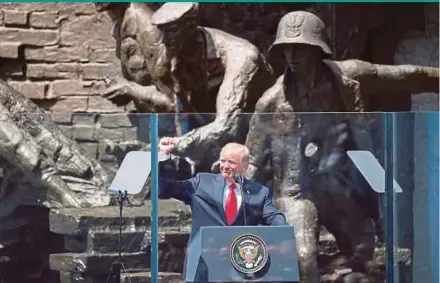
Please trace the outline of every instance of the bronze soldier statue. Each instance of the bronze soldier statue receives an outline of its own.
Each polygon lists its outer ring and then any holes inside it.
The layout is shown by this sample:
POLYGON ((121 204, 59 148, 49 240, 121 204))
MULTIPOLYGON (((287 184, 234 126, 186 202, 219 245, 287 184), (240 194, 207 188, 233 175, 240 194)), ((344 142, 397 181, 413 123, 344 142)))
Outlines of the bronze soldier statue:
POLYGON ((215 118, 207 124, 195 129, 176 139, 176 148, 173 154, 180 156, 187 156, 197 162, 214 160, 218 157, 209 153, 210 148, 217 148, 231 140, 236 140, 247 132, 248 122, 241 119, 240 114, 254 112, 256 102, 267 89, 275 82, 271 68, 257 48, 248 41, 216 29, 198 26, 198 3, 180 3, 170 2, 165 4, 155 12, 152 18, 152 23, 158 27, 164 34, 162 44, 166 47, 158 60, 154 76, 160 81, 162 85, 174 92, 183 104, 193 106, 186 112, 197 113, 216 113, 215 118))
POLYGON ((106 191, 106 187, 110 181, 108 173, 100 165, 96 160, 87 157, 77 144, 64 136, 51 119, 51 115, 42 111, 32 102, 5 82, 0 79, 0 217, 10 214, 20 205, 39 205, 50 208, 71 207, 84 207, 105 206, 110 204, 110 198, 106 191))
MULTIPOLYGON (((197 163, 211 164, 217 157, 209 152, 218 149, 223 144, 232 139, 236 140, 240 136, 245 136, 249 122, 240 120, 240 113, 253 113, 258 99, 275 81, 272 69, 258 49, 248 41, 216 29, 198 26, 198 3, 172 3, 164 3, 153 15, 142 9, 134 9, 132 2, 123 14, 120 31, 121 61, 128 60, 123 56, 125 39, 132 44, 129 51, 136 55, 141 50, 152 82, 171 102, 174 95, 178 97, 183 106, 182 112, 189 113, 196 120, 191 131, 176 139, 176 148, 173 155, 189 157, 197 163), (202 117, 196 113, 216 113, 215 117, 202 117), (158 30, 159 43, 151 34, 158 30), (136 36, 130 35, 128 27, 135 29, 136 36), (130 16, 130 8, 137 17, 130 16)), ((140 78, 133 78, 136 82, 140 83, 140 78)), ((155 97, 151 103, 158 103, 155 97)), ((135 3, 139 6, 144 3, 135 3)))
POLYGON ((366 273, 366 267, 373 259, 375 240, 375 229, 380 231, 378 197, 351 164, 346 154, 347 150, 371 148, 371 136, 368 126, 380 115, 360 116, 351 116, 347 114, 294 114, 298 112, 369 112, 378 110, 372 105, 380 105, 380 100, 387 99, 386 94, 412 94, 439 91, 439 69, 409 65, 394 66, 373 64, 358 60, 333 61, 329 59, 332 53, 329 47, 325 24, 314 14, 302 11, 287 13, 280 21, 275 41, 270 50, 270 56, 284 56, 287 65, 285 72, 257 103, 256 112, 252 118, 246 143, 251 152, 249 178, 256 180, 268 161, 272 165, 274 195, 284 209, 289 223, 294 226, 302 282, 321 282, 317 264, 317 243, 319 231, 319 224, 323 224, 336 238, 339 250, 348 260, 347 265, 352 272, 366 273), (295 137, 300 137, 299 146, 295 146, 295 137), (275 113, 268 116, 262 113, 275 113))
POLYGON ((107 11, 114 24, 112 32, 116 42, 116 57, 120 59, 121 67, 124 78, 107 78, 106 83, 109 87, 102 95, 110 100, 118 106, 126 105, 128 102, 133 101, 138 111, 145 113, 155 112, 162 113, 171 113, 175 112, 175 102, 172 95, 167 95, 161 92, 152 84, 154 79, 152 77, 159 53, 162 32, 151 23, 151 18, 158 4, 148 3, 110 3, 100 2, 95 4, 97 11, 107 11), (147 53, 149 57, 144 57, 142 53, 147 53))

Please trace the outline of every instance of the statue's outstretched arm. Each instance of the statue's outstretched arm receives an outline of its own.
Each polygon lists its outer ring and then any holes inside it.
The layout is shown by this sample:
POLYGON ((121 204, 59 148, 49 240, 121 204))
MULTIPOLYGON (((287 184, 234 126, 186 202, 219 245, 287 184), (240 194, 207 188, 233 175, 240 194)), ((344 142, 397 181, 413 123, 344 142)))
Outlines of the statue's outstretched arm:
POLYGON ((128 80, 124 78, 114 78, 107 83, 111 86, 100 95, 111 101, 118 106, 122 106, 127 104, 133 99, 142 104, 143 112, 164 113, 171 113, 175 112, 175 105, 173 97, 171 95, 167 95, 161 92, 154 86, 144 86, 128 80))
MULTIPOLYGON (((216 101, 216 117, 214 121, 206 125, 191 131, 177 140, 175 154, 181 156, 186 156, 192 158, 195 162, 203 160, 204 149, 213 144, 221 145, 237 134, 238 127, 240 116, 248 98, 248 88, 258 69, 258 53, 253 53, 241 59, 233 58, 228 58, 224 78, 219 90, 216 101)), ((237 55, 243 56, 241 53, 237 55)))
POLYGON ((375 69, 375 74, 369 77, 369 82, 364 82, 362 88, 366 87, 371 94, 398 93, 414 94, 430 92, 434 92, 439 93, 439 68, 427 67, 412 65, 374 65, 375 69))

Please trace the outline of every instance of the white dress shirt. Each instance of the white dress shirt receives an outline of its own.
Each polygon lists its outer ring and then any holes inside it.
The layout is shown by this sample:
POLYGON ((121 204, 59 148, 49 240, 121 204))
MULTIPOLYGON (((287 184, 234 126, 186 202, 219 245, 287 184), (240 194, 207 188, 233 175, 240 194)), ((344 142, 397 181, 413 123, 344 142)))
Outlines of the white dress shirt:
POLYGON ((160 162, 165 161, 171 158, 171 154, 166 155, 161 153, 162 152, 158 152, 158 161, 160 162))

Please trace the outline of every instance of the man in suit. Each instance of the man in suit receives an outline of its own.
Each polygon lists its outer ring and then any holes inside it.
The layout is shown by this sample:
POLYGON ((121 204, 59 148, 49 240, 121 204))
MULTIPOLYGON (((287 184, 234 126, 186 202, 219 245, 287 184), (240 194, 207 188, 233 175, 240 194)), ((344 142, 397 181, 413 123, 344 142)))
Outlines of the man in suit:
POLYGON ((201 226, 225 226, 288 225, 284 215, 278 211, 273 202, 269 189, 262 185, 242 177, 248 166, 249 152, 248 148, 238 143, 229 143, 222 148, 220 155, 220 174, 206 173, 199 173, 191 179, 180 181, 176 180, 172 177, 174 165, 170 158, 170 154, 173 150, 175 145, 175 139, 166 137, 161 139, 159 145, 160 157, 159 172, 160 176, 159 183, 159 197, 162 199, 175 198, 191 206, 192 216, 192 229, 189 241, 195 236, 201 226))
MULTIPOLYGON (((249 149, 243 145, 236 143, 229 143, 223 147, 220 153, 220 174, 206 173, 199 173, 191 179, 179 181, 174 178, 175 167, 170 155, 175 146, 175 139, 166 137, 159 141, 159 197, 162 199, 175 198, 191 206, 192 216, 192 226, 189 244, 202 226, 234 226, 279 225, 288 225, 284 215, 278 211, 273 202, 269 189, 261 184, 251 181, 242 177, 248 166, 249 160, 249 149)), ((197 282, 208 282, 208 268, 202 259, 197 268, 197 282)), ((187 258, 185 258, 184 266, 186 266, 187 258)))

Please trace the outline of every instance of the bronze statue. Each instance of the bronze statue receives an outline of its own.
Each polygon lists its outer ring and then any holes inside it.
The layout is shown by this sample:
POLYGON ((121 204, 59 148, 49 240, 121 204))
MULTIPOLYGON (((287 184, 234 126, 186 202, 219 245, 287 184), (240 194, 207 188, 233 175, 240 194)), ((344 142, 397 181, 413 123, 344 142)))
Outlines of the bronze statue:
POLYGON ((175 112, 175 102, 172 94, 167 95, 161 92, 152 84, 154 80, 152 76, 159 55, 160 43, 162 32, 151 23, 151 18, 157 5, 152 3, 106 3, 100 2, 95 4, 97 11, 107 11, 114 24, 112 32, 116 42, 116 55, 120 60, 122 72, 124 78, 107 78, 106 81, 108 88, 102 95, 114 103, 119 106, 125 105, 132 100, 140 113, 170 113, 175 112), (144 57, 143 52, 149 55, 144 57))
MULTIPOLYGON (((134 14, 138 13, 136 17, 131 17, 129 13, 132 2, 123 14, 120 32, 120 45, 121 61, 128 61, 123 56, 124 38, 132 44, 131 52, 136 55, 141 49, 152 82, 162 94, 169 99, 170 105, 174 95, 177 96, 183 107, 182 112, 189 113, 196 121, 192 131, 177 139, 176 150, 172 153, 178 156, 190 157, 197 163, 212 163, 217 157, 210 153, 210 149, 219 147, 230 140, 237 139, 239 135, 244 136, 247 131, 248 123, 241 121, 239 114, 254 112, 255 104, 266 89, 273 85, 274 81, 271 68, 257 48, 249 42, 219 30, 198 26, 198 3, 164 3, 153 15, 144 9, 132 9, 134 14), (197 113, 216 113, 215 117, 202 117, 197 113), (130 36, 129 31, 125 26, 135 29, 136 36, 130 36), (160 36, 152 36, 157 30, 160 36), (201 123, 205 126, 198 127, 201 123)), ((139 77, 130 77, 140 84, 139 77)), ((143 3, 135 3, 139 6, 147 5, 143 3)))
POLYGON ((44 113, 33 103, 22 94, 14 89, 5 82, 0 80, 0 164, 2 173, 0 177, 0 217, 9 214, 19 205, 40 205, 52 208, 67 207, 83 207, 104 206, 110 204, 110 198, 106 191, 106 186, 110 181, 106 171, 94 160, 87 157, 74 142, 65 137, 52 121, 49 113, 44 113))
POLYGON ((274 81, 271 68, 257 48, 249 42, 219 30, 198 26, 198 3, 181 3, 169 2, 160 7, 152 17, 152 23, 158 27, 163 33, 163 39, 162 43, 165 47, 160 56, 155 71, 155 75, 167 88, 172 90, 180 100, 184 106, 191 104, 192 108, 184 112, 199 113, 216 113, 215 120, 178 138, 176 142, 176 150, 172 153, 179 156, 188 156, 197 162, 205 161, 213 157, 206 154, 208 149, 214 146, 219 147, 228 141, 239 138, 240 134, 247 131, 246 123, 242 122, 239 114, 253 112, 257 101, 263 93, 274 81))
POLYGON ((371 137, 368 124, 381 117, 374 114, 362 117, 339 114, 294 114, 298 112, 366 112, 380 110, 373 107, 388 94, 395 93, 407 94, 439 91, 439 69, 412 65, 391 66, 373 64, 358 60, 333 61, 329 59, 332 53, 329 47, 325 24, 314 14, 302 11, 287 13, 280 21, 275 41, 270 50, 270 56, 284 56, 287 65, 285 72, 257 103, 256 112, 252 118, 246 145, 251 149, 251 162, 248 177, 256 180, 268 161, 272 165, 274 195, 285 209, 288 222, 294 226, 300 264, 302 282, 321 282, 317 266, 317 236, 319 232, 319 224, 323 224, 336 238, 340 252, 348 259, 348 266, 352 272, 366 273, 366 267, 373 259, 375 229, 380 231, 378 197, 362 179, 350 163, 345 153, 347 150, 371 148, 371 137), (295 147, 295 137, 301 137, 299 145, 295 147), (275 113, 267 116, 261 113, 275 113))

